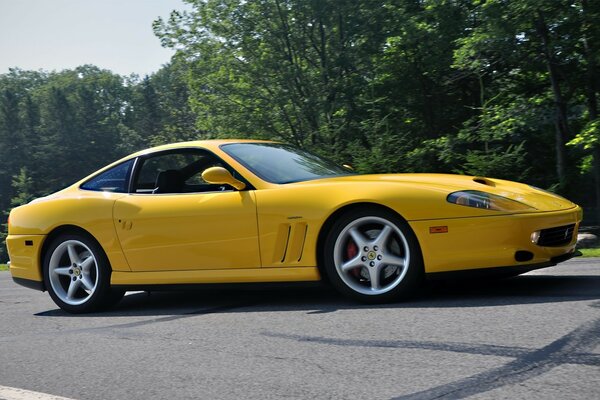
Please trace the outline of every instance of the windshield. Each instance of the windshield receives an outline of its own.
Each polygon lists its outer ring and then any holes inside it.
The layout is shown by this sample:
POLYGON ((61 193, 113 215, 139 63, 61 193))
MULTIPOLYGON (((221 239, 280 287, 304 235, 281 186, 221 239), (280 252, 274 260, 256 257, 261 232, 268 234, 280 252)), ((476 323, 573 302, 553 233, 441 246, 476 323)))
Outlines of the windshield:
POLYGON ((352 175, 353 173, 346 169, 320 157, 289 145, 277 143, 236 143, 223 145, 221 149, 263 180, 273 183, 281 184, 304 181, 340 175, 352 175))

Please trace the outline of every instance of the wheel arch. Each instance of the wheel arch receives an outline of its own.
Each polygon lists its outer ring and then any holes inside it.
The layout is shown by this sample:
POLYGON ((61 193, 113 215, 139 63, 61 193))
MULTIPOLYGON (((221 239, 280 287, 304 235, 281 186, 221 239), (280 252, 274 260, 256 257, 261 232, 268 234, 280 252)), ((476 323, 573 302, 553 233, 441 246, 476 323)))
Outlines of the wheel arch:
POLYGON ((406 223, 416 241, 422 262, 423 258, 421 252, 421 245, 417 236, 412 228, 405 218, 395 210, 382 204, 370 202, 360 202, 345 205, 334 211, 325 221, 321 227, 317 239, 316 253, 317 267, 322 277, 329 279, 324 267, 324 259, 323 261, 325 242, 327 237, 337 219, 344 214, 355 210, 367 208, 376 209, 383 211, 392 213, 406 223))
MULTIPOLYGON (((123 297, 125 290, 113 289, 110 284, 110 277, 112 268, 105 250, 100 243, 88 230, 76 225, 61 225, 51 230, 43 243, 40 255, 44 290, 48 291, 53 301, 62 309, 70 313, 78 314, 103 310, 116 304, 123 297), (68 283, 68 291, 64 284, 50 276, 52 268, 56 268, 56 262, 53 263, 51 259, 55 255, 48 253, 58 248, 53 243, 60 247, 66 243, 61 236, 68 242, 74 241, 91 253, 88 258, 95 258, 92 262, 95 268, 89 268, 87 272, 83 265, 85 261, 77 261, 79 269, 77 276, 83 278, 92 279, 93 287, 87 286, 83 296, 75 297, 77 291, 82 292, 80 284, 70 296, 73 281, 68 283), (47 269, 43 264, 46 260, 51 261, 47 269), (63 235, 70 235, 65 237, 63 235)), ((69 250, 62 248, 60 258, 69 250)), ((71 269, 68 274, 75 273, 71 269)), ((62 275, 67 275, 64 270, 62 275)), ((69 258, 74 262, 70 254, 69 258)), ((76 280, 74 275, 72 280, 76 280)), ((69 274, 69 282, 71 277, 69 274)))
MULTIPOLYGON (((102 256, 103 256, 108 263, 108 258, 104 249, 101 245, 90 232, 81 227, 74 225, 62 225, 52 229, 48 234, 43 242, 41 250, 39 256, 39 271, 43 279, 43 270, 44 260, 49 247, 53 240, 61 235, 68 234, 80 234, 95 242, 103 252, 102 256)), ((46 282, 43 280, 44 290, 46 290, 45 286, 46 282)))

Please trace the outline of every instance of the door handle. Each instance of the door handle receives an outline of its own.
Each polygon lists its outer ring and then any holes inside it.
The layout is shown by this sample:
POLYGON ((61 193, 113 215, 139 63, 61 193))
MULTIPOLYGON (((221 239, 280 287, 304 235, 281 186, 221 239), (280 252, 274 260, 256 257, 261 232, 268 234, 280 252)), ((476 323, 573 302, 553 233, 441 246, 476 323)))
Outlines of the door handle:
POLYGON ((128 220, 123 220, 119 219, 118 222, 120 223, 121 227, 121 229, 126 230, 131 230, 132 228, 132 221, 128 220))

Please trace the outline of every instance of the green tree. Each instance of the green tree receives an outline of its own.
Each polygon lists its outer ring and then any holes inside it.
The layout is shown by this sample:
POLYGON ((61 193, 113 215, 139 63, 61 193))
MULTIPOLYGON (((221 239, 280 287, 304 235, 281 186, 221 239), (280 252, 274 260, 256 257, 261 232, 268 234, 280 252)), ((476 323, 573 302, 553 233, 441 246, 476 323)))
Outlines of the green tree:
MULTIPOLYGON (((12 187, 15 194, 10 201, 11 208, 19 206, 27 203, 34 199, 33 188, 34 184, 32 179, 29 175, 26 167, 22 167, 17 175, 12 177, 12 187)), ((0 235, 0 257, 0 261, 3 262, 6 258, 6 250, 5 241, 7 234, 8 226, 7 222, 3 222, 1 226, 0 235)), ((4 216, 8 217, 8 211, 3 211, 4 216)))
POLYGON ((197 113, 198 130, 215 135, 254 135, 278 138, 303 146, 327 143, 330 147, 340 140, 350 138, 355 134, 360 115, 356 110, 356 97, 359 88, 366 83, 372 69, 370 55, 377 51, 380 44, 372 37, 379 32, 381 22, 377 13, 380 3, 373 1, 274 1, 264 0, 252 2, 211 0, 190 2, 194 10, 185 14, 174 13, 168 22, 160 20, 155 24, 155 30, 165 44, 179 49, 179 57, 187 63, 190 70, 188 81, 193 110, 197 113))
MULTIPOLYGON (((475 80, 479 85, 480 101, 478 118, 484 118, 491 113, 500 121, 514 121, 514 128, 506 133, 512 136, 520 136, 525 140, 535 138, 537 134, 526 131, 545 132, 544 137, 553 136, 555 178, 563 191, 567 191, 569 180, 574 177, 569 173, 572 163, 565 145, 574 135, 577 109, 573 103, 577 83, 574 75, 565 73, 567 69, 576 69, 580 67, 578 58, 574 51, 576 42, 581 38, 573 22, 577 17, 573 10, 572 1, 523 0, 519 1, 492 0, 483 2, 476 1, 469 35, 459 40, 460 47, 455 51, 455 64, 457 68, 468 73, 467 78, 475 80), (526 112, 512 112, 517 104, 521 105, 516 108, 526 112), (534 117, 526 111, 530 108, 534 110, 534 117), (494 104, 492 110, 485 106, 494 104)), ((540 160, 539 165, 550 155, 542 149, 546 157, 540 157, 540 146, 531 146, 532 142, 525 147, 530 151, 529 158, 540 160)), ((509 140, 505 145, 512 145, 509 140)))
POLYGON ((197 139, 203 137, 203 132, 196 128, 196 116, 191 107, 189 100, 189 92, 186 78, 187 70, 185 64, 175 59, 154 74, 150 78, 156 93, 161 118, 160 121, 160 129, 155 135, 150 138, 150 144, 157 145, 179 141, 187 141, 197 139))
POLYGON ((582 147, 586 153, 580 165, 583 174, 592 172, 595 184, 596 212, 596 222, 600 224, 600 117, 598 107, 598 93, 600 89, 600 77, 598 68, 600 55, 597 44, 600 39, 600 28, 596 22, 600 17, 600 4, 596 2, 589 2, 585 0, 573 3, 573 7, 576 11, 578 18, 574 25, 578 28, 580 40, 576 49, 577 53, 581 55, 585 76, 582 85, 587 111, 585 115, 587 120, 581 130, 569 144, 582 147))

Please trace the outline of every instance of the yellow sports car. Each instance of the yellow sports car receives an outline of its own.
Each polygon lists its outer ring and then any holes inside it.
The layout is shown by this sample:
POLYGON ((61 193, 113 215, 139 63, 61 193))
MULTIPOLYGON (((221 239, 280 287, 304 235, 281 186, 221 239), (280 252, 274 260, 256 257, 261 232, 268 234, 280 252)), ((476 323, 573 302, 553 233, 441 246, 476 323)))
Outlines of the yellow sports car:
POLYGON ((63 190, 12 210, 9 218, 7 243, 13 280, 25 286, 48 291, 58 306, 67 311, 77 313, 101 309, 116 303, 128 289, 185 284, 210 283, 315 281, 325 279, 342 293, 364 302, 390 301, 410 295, 424 277, 433 277, 456 271, 507 271, 514 274, 552 265, 576 255, 575 246, 577 230, 582 217, 581 208, 566 199, 525 184, 489 178, 438 174, 406 174, 360 175, 291 145, 266 141, 220 140, 179 143, 152 148, 123 158, 63 190))

